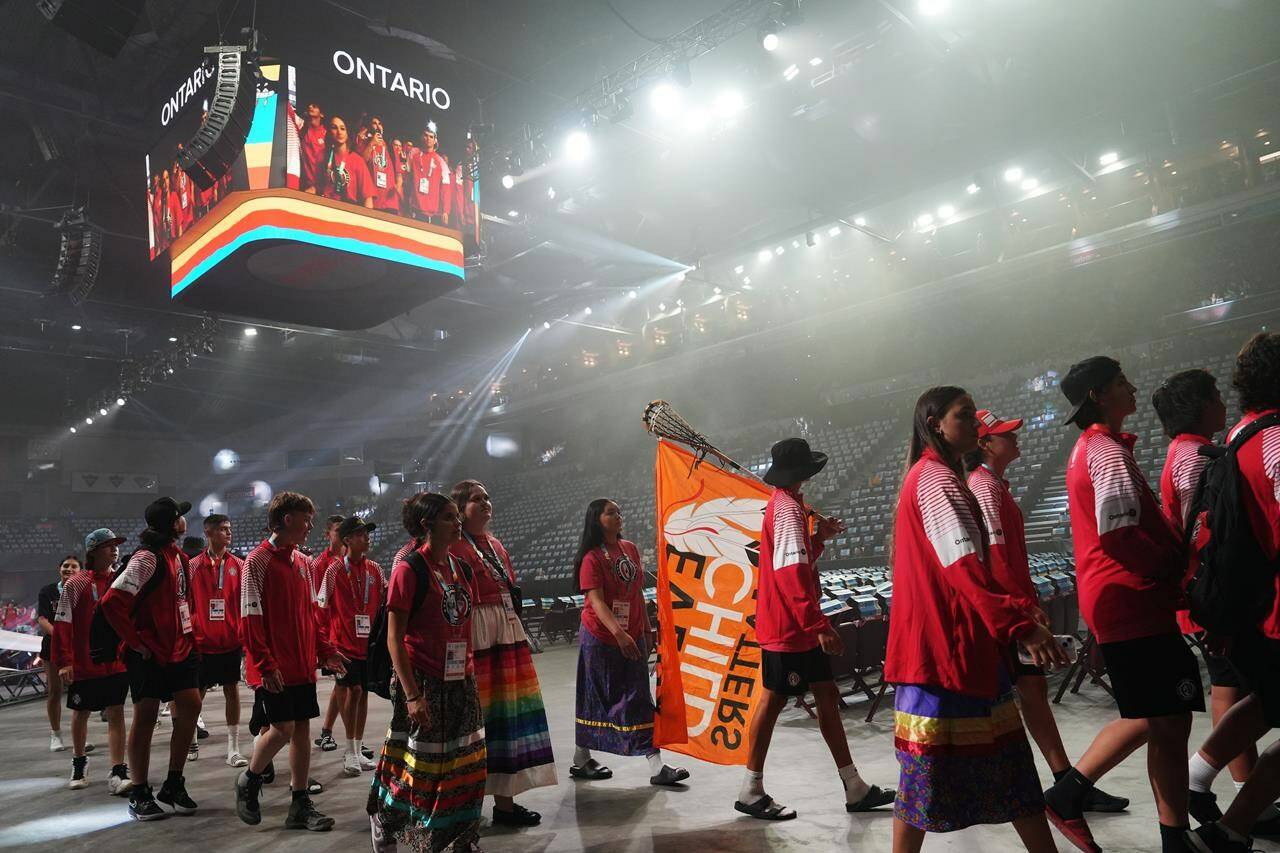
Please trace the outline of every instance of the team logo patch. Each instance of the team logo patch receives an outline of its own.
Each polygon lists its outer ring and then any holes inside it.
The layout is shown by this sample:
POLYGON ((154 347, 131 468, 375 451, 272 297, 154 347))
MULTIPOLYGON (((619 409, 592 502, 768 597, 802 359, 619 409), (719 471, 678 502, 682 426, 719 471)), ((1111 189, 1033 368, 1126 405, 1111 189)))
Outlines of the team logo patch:
POLYGON ((1184 678, 1176 685, 1176 691, 1179 698, 1185 701, 1191 700, 1196 694, 1197 688, 1193 680, 1189 678, 1184 678))
POLYGON ((72 704, 77 705, 81 704, 82 700, 80 694, 74 693, 70 696, 70 700, 72 704))
POLYGON ((799 673, 795 672, 790 672, 787 677, 787 681, 790 686, 794 688, 799 686, 801 682, 801 677, 799 673))
POLYGON ((629 584, 637 575, 638 571, 636 565, 632 562, 628 556, 624 555, 616 560, 613 565, 613 570, 617 578, 625 584, 629 584))
POLYGON ((467 619, 471 608, 471 600, 470 595, 466 588, 458 584, 448 586, 442 597, 441 605, 443 617, 450 626, 457 626, 467 619))

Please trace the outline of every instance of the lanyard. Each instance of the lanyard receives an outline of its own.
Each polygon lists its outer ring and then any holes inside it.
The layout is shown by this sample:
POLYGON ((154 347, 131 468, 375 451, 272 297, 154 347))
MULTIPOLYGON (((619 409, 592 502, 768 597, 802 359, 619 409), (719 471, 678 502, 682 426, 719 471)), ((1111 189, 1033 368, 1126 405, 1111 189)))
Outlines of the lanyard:
POLYGON ((96 578, 91 578, 90 584, 92 597, 95 604, 99 599, 100 593, 96 582, 96 578))
MULTIPOLYGON (((228 555, 225 551, 220 558, 216 560, 217 573, 217 583, 216 587, 220 592, 223 588, 224 584, 225 565, 228 555)), ((215 563, 215 558, 206 550, 206 555, 211 563, 215 563)))
POLYGON ((446 596, 448 592, 448 588, 457 584, 459 573, 452 555, 446 552, 446 563, 449 569, 450 575, 449 583, 446 585, 443 577, 436 567, 439 564, 428 558, 428 563, 431 568, 432 573, 438 583, 442 596, 446 596))
MULTIPOLYGON (((353 599, 357 594, 351 567, 348 555, 343 555, 343 561, 347 576, 349 585, 352 589, 353 599)), ((366 571, 364 575, 362 603, 367 607, 369 600, 369 593, 372 580, 371 573, 366 571)))
POLYGON ((507 582, 507 575, 505 567, 491 544, 487 550, 483 549, 472 536, 464 531, 463 535, 487 567, 496 581, 507 582))

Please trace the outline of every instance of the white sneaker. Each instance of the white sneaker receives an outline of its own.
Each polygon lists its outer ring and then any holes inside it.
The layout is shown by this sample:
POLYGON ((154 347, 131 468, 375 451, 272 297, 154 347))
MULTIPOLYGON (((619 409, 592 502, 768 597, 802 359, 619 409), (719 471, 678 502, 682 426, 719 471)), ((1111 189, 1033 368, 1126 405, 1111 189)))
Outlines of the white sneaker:
POLYGON ((362 771, 374 771, 377 767, 377 761, 366 757, 360 754, 359 759, 359 766, 362 771))
POLYGON ((87 788, 89 784, 87 777, 87 763, 83 757, 79 759, 73 759, 73 771, 72 776, 67 785, 67 789, 76 790, 87 788))
POLYGON ((62 739, 60 732, 51 732, 49 746, 49 751, 54 752, 64 751, 67 748, 62 739))
POLYGON ((188 749, 187 758, 188 761, 197 761, 199 757, 198 744, 193 740, 188 749))
POLYGON ((238 752, 232 752, 227 755, 226 762, 227 765, 234 768, 241 768, 247 766, 249 762, 247 758, 246 758, 238 752))
POLYGON ((167 703, 161 706, 160 712, 159 716, 163 717, 167 717, 171 715, 170 709, 167 703))
POLYGON ((348 753, 344 756, 343 769, 343 774, 350 777, 359 776, 361 772, 361 761, 359 756, 348 753))
POLYGON ((108 790, 111 795, 118 796, 125 796, 132 790, 132 784, 127 775, 123 777, 117 776, 113 770, 107 779, 108 790))

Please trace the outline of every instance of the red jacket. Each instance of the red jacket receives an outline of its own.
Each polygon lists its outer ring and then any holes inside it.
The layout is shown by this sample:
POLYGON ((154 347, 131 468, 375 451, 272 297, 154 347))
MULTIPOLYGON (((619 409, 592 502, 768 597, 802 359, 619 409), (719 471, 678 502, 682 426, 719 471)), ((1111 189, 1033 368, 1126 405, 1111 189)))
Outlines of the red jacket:
POLYGON ((162 546, 163 566, 158 566, 154 554, 148 550, 137 550, 99 602, 108 621, 127 646, 136 649, 145 645, 159 663, 168 664, 184 661, 198 648, 200 640, 199 629, 193 618, 185 568, 185 559, 175 542, 162 546), (137 614, 132 612, 137 594, 158 570, 162 572, 161 581, 141 600, 137 614))
POLYGON ((819 608, 820 591, 816 563, 823 549, 822 543, 814 543, 809 530, 808 510, 799 491, 775 488, 765 509, 760 543, 756 622, 757 639, 762 649, 777 652, 804 652, 819 646, 818 633, 829 629, 830 624, 819 608))
POLYGON ((1101 644, 1178 632, 1175 614, 1181 595, 1179 583, 1185 563, 1180 543, 1158 505, 1131 452, 1137 437, 1126 433, 1115 435, 1103 424, 1093 424, 1081 434, 1068 461, 1067 484, 1081 614, 1101 644))
MULTIPOLYGON (((1170 525, 1180 540, 1184 541, 1189 509, 1202 474, 1209 458, 1199 454, 1199 447, 1211 444, 1209 440, 1201 436, 1192 434, 1180 434, 1173 439, 1169 446, 1160 482, 1163 511, 1170 525)), ((1198 633, 1201 629, 1190 617, 1187 609, 1179 609, 1176 615, 1179 628, 1183 633, 1198 633)), ((1184 585, 1189 581, 1198 564, 1197 543, 1193 540, 1191 551, 1188 555, 1188 567, 1183 581, 1184 585)))
POLYGON ((317 662, 333 655, 334 650, 320 627, 307 559, 292 546, 275 546, 268 538, 251 552, 245 562, 241 588, 240 637, 246 653, 246 682, 255 689, 261 685, 265 672, 279 672, 286 687, 315 682, 317 662))
POLYGON ((1039 607, 1039 596, 1031 579, 1025 535, 1023 515, 1006 482, 983 464, 969 474, 967 483, 981 510, 981 520, 988 538, 988 566, 993 576, 1001 586, 1019 601, 1019 605, 1030 611, 1039 607))
MULTIPOLYGON (((1271 427, 1256 435, 1242 447, 1237 457, 1241 474, 1244 481, 1243 498, 1252 528, 1265 555, 1274 561, 1280 552, 1280 427, 1271 427)), ((1276 598, 1271 610, 1260 624, 1263 634, 1272 639, 1280 639, 1280 574, 1275 581, 1276 598)), ((1234 437, 1243 427, 1257 419, 1276 410, 1271 409, 1257 412, 1248 412, 1228 434, 1228 440, 1234 437)))
POLYGON ((1036 624, 1023 599, 1012 596, 998 583, 987 565, 986 537, 979 522, 980 509, 961 477, 929 449, 904 477, 894 530, 893 597, 884 679, 891 683, 924 685, 991 700, 998 695, 1001 660, 1005 646, 1034 629, 1036 624))
POLYGON ((202 636, 201 653, 221 654, 239 650, 241 646, 239 635, 239 617, 241 578, 244 562, 228 550, 216 564, 207 549, 190 561, 190 575, 193 603, 193 617, 200 627, 202 636))
POLYGON ((309 569, 315 597, 319 599, 323 582, 330 565, 335 562, 341 563, 342 558, 341 554, 336 553, 326 546, 323 550, 309 560, 309 569))
POLYGON ((382 569, 376 562, 366 559, 355 562, 343 558, 330 562, 321 586, 319 604, 326 617, 328 639, 340 653, 351 660, 365 660, 368 653, 368 643, 372 622, 385 598, 386 582, 382 569))
POLYGON ((58 669, 69 664, 73 666, 74 679, 78 682, 124 672, 125 666, 122 659, 103 664, 93 663, 89 653, 89 634, 91 622, 100 600, 110 587, 112 580, 110 572, 96 573, 84 570, 72 576, 64 585, 53 622, 52 659, 58 669))

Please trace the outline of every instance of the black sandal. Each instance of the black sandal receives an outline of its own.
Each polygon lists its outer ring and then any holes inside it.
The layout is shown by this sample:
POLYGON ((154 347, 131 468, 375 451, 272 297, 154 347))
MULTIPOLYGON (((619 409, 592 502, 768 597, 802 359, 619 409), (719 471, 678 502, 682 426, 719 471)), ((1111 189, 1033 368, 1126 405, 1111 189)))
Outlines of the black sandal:
POLYGON ((893 803, 896 798, 896 790, 885 790, 876 785, 871 785, 866 795, 856 803, 846 803, 846 811, 852 813, 869 811, 893 803))
POLYGON ((600 764, 593 757, 583 766, 571 765, 570 770, 570 776, 573 778, 589 780, 606 780, 612 778, 613 774, 611 769, 600 764))
POLYGON ((735 810, 755 818, 770 821, 782 821, 794 819, 798 816, 796 811, 778 804, 770 796, 765 795, 754 803, 749 805, 737 800, 734 806, 735 810))
POLYGON ((664 765, 662 769, 657 775, 651 776, 650 781, 651 785, 660 786, 672 787, 678 785, 685 780, 689 778, 690 774, 686 769, 673 767, 669 765, 664 765))
POLYGON ((500 825, 526 827, 539 825, 541 818, 540 813, 528 809, 519 804, 513 804, 512 809, 508 810, 502 810, 495 807, 493 811, 493 824, 500 825))

